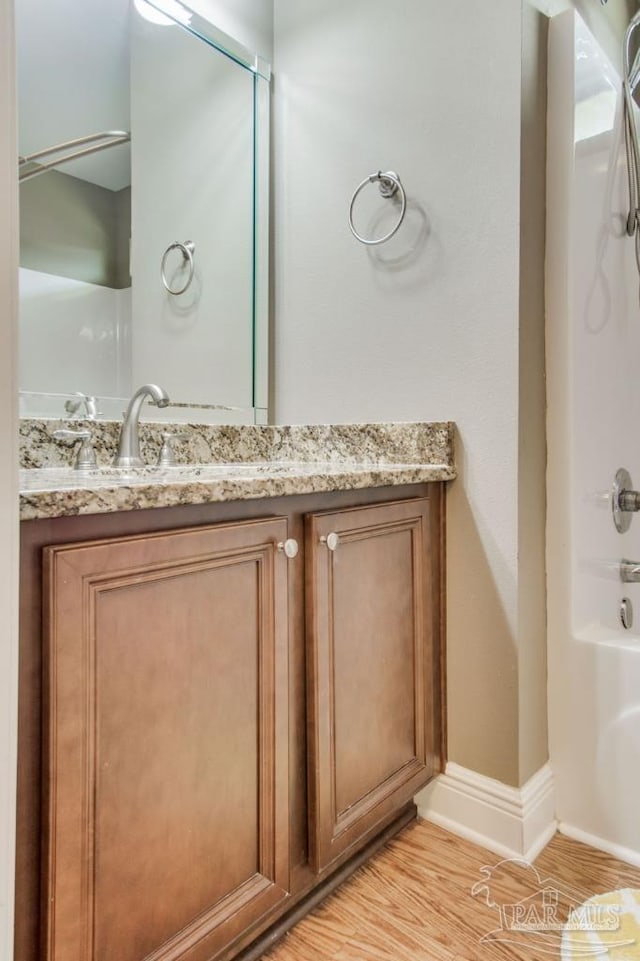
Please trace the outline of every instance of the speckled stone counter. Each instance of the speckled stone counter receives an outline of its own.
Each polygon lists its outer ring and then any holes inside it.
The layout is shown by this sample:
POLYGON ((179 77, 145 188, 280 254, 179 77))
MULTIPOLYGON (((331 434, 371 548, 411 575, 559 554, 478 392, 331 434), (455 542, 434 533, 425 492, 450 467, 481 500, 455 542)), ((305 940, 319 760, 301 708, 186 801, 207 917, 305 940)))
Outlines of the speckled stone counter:
MULTIPOLYGON (((190 439, 175 444, 180 467, 121 470, 109 467, 116 449, 119 422, 25 420, 21 422, 21 446, 20 515, 23 520, 270 497, 452 480, 456 475, 453 444, 454 427, 452 423, 329 425, 284 427, 179 425, 179 431, 187 431, 190 439), (73 449, 59 446, 51 436, 61 426, 92 429, 99 468, 84 472, 72 470, 73 449)), ((140 424, 142 457, 153 464, 160 446, 160 433, 169 429, 166 424, 140 424)))

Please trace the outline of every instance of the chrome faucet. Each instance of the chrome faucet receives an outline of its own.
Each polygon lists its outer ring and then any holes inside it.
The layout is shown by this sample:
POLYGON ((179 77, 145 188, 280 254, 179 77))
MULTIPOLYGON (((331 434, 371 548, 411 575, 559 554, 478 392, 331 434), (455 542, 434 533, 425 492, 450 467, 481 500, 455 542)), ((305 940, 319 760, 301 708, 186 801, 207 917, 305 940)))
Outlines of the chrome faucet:
POLYGON ((96 396, 86 395, 81 392, 76 391, 73 395, 73 399, 67 399, 64 406, 67 413, 71 416, 76 415, 83 404, 85 408, 85 416, 87 420, 96 420, 98 415, 97 400, 96 396))
POLYGON ((140 453, 139 430, 139 417, 144 400, 148 395, 158 407, 163 408, 169 404, 169 398, 165 390, 155 384, 148 384, 139 388, 134 394, 130 401, 126 411, 120 433, 118 451, 113 463, 117 467, 140 467, 145 466, 140 453))

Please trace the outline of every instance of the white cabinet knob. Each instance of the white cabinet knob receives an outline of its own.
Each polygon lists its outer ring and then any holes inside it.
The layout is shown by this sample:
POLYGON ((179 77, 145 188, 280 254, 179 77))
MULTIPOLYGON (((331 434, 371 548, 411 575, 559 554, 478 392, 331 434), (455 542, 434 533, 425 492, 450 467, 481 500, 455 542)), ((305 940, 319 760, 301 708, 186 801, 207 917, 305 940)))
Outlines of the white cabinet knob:
POLYGON ((326 544, 327 548, 331 551, 336 551, 340 543, 340 538, 338 534, 334 532, 330 532, 327 536, 320 536, 320 544, 326 544))
POLYGON ((299 551, 299 547, 298 543, 295 539, 291 538, 283 542, 279 542, 277 545, 277 551, 284 553, 287 558, 292 559, 296 557, 299 551))

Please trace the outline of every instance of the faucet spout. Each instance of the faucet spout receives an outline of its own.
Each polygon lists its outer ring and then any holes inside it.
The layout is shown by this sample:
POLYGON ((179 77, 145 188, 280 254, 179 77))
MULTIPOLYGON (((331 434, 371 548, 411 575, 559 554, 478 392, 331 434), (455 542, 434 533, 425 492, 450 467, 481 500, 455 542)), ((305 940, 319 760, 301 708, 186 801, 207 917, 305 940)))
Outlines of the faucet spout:
POLYGON ((85 418, 88 420, 96 420, 98 413, 97 398, 94 396, 86 395, 81 392, 75 391, 73 397, 76 399, 67 399, 64 406, 67 413, 72 416, 76 415, 83 403, 85 408, 85 418))
POLYGON ((139 420, 142 406, 146 397, 150 397, 158 407, 163 408, 169 404, 169 396, 163 388, 153 384, 148 384, 139 388, 132 397, 125 413, 119 440, 118 451, 113 463, 117 467, 143 467, 144 463, 140 453, 139 430, 139 420))

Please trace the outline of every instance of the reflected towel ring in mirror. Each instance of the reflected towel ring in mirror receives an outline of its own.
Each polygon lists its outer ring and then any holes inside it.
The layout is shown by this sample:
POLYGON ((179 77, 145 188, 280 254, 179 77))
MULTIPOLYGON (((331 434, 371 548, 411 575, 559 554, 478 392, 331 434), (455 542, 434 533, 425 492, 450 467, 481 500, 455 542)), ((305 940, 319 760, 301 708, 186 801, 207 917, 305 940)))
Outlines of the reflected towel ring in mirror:
POLYGON ((194 279, 195 267, 194 260, 195 246, 192 241, 185 241, 184 243, 176 242, 169 245, 165 251, 161 263, 161 276, 163 284, 168 293, 174 296, 182 295, 189 287, 194 279), (182 287, 175 289, 171 287, 166 275, 166 265, 167 257, 173 249, 177 249, 181 251, 185 262, 188 262, 188 275, 186 281, 182 287))
POLYGON ((377 171, 366 178, 358 185, 352 198, 349 211, 349 227, 355 238, 364 245, 373 246, 384 243, 393 237, 399 229, 405 217, 407 205, 406 193, 398 175, 392 171, 383 172, 377 171), (353 213, 356 200, 363 189, 369 184, 378 182, 381 195, 385 198, 391 198, 400 190, 401 202, 401 210, 399 218, 392 230, 381 238, 367 239, 358 233, 353 223, 353 213))

